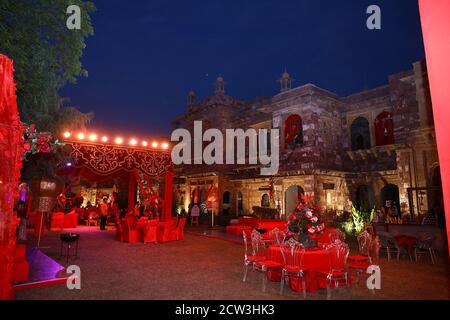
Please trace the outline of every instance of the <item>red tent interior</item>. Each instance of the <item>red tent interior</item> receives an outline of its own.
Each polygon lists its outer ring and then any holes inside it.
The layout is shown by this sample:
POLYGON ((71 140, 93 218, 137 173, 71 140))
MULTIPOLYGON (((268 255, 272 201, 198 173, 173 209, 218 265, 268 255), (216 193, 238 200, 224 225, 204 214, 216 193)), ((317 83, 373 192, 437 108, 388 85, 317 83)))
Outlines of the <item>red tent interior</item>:
POLYGON ((173 169, 173 165, 171 161, 169 152, 161 150, 153 150, 146 148, 139 148, 128 146, 95 143, 91 142, 77 141, 68 140, 63 142, 70 148, 69 154, 69 158, 73 160, 72 166, 63 168, 57 173, 73 178, 78 177, 82 177, 92 182, 101 182, 116 179, 120 179, 128 182, 128 210, 132 210, 134 206, 134 194, 138 183, 143 191, 141 179, 142 175, 147 182, 152 178, 163 178, 164 193, 158 195, 153 193, 145 195, 149 197, 158 197, 162 195, 163 201, 161 220, 164 221, 171 217, 172 203, 173 169))

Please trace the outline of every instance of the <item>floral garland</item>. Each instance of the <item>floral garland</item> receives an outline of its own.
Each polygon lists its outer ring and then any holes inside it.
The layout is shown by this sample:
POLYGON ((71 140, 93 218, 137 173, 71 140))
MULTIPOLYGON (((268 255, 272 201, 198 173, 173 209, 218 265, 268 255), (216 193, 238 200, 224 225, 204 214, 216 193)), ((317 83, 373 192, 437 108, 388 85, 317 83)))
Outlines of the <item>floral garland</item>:
POLYGON ((325 230, 325 224, 322 220, 321 216, 322 212, 320 207, 314 204, 312 195, 308 196, 302 195, 296 206, 293 213, 289 214, 289 219, 287 227, 289 233, 294 234, 307 233, 312 240, 314 238, 325 230))
POLYGON ((51 133, 45 132, 37 132, 35 124, 30 125, 25 127, 25 131, 23 137, 25 141, 24 146, 25 151, 23 154, 22 159, 26 161, 33 155, 39 153, 56 153, 59 147, 64 145, 54 138, 51 133))

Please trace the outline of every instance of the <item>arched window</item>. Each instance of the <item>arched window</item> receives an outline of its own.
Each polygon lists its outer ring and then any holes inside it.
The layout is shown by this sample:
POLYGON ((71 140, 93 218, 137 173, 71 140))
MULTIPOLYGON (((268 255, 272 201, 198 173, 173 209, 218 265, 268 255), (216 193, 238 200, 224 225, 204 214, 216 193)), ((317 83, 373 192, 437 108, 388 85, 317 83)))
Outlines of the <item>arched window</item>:
POLYGON ((237 192, 236 209, 237 215, 243 215, 243 196, 241 192, 237 192))
POLYGON ((305 194, 304 190, 301 186, 295 185, 293 185, 288 188, 285 193, 285 211, 286 217, 288 217, 290 213, 293 213, 296 206, 299 201, 302 201, 301 196, 305 194))
POLYGON ((262 197, 261 202, 261 207, 270 207, 270 199, 268 194, 264 194, 262 197))
POLYGON ((392 115, 390 112, 384 111, 377 116, 375 120, 376 145, 378 146, 385 145, 394 144, 394 132, 392 115))
POLYGON ((303 144, 303 135, 302 120, 300 116, 295 114, 293 114, 288 117, 285 122, 284 139, 285 137, 285 146, 290 148, 294 148, 297 146, 302 146, 303 144))
POLYGON ((223 194, 222 200, 223 214, 224 215, 229 215, 230 207, 230 201, 231 201, 230 197, 230 193, 229 191, 225 191, 223 194))
POLYGON ((369 124, 368 120, 362 117, 357 117, 353 122, 351 126, 351 132, 352 150, 370 149, 370 135, 369 124))

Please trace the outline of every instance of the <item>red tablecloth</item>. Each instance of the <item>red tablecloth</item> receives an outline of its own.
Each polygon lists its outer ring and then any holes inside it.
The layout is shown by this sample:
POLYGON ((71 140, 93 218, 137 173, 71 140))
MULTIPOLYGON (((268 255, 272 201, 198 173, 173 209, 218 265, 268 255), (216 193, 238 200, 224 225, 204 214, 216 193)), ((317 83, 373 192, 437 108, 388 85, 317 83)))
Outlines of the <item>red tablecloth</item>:
MULTIPOLYGON (((328 257, 325 249, 313 249, 306 249, 303 259, 303 267, 306 272, 306 288, 308 292, 314 292, 317 290, 317 286, 320 288, 326 288, 326 282, 324 277, 316 277, 316 272, 321 271, 328 272, 330 267, 328 257)), ((268 248, 267 255, 267 259, 283 264, 283 259, 280 247, 279 245, 272 245, 268 248)), ((301 283, 297 277, 290 277, 289 282, 291 289, 298 292, 302 290, 301 283)), ((271 281, 281 281, 281 270, 274 270, 276 269, 268 271, 268 279, 271 281)))

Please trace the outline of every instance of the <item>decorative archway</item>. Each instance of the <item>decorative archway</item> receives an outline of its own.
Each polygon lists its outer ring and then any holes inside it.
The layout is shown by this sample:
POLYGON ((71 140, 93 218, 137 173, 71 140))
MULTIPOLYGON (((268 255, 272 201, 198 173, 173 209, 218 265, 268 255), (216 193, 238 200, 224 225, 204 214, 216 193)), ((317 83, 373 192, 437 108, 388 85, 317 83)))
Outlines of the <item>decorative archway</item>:
POLYGON ((301 195, 305 194, 304 190, 301 186, 295 185, 293 185, 286 189, 285 196, 285 215, 288 219, 289 214, 293 212, 299 200, 301 200, 301 195))
POLYGON ((371 145, 370 140, 370 134, 369 123, 367 119, 363 117, 358 117, 352 122, 351 127, 351 134, 352 150, 369 149, 371 145))
POLYGON ((386 184, 381 190, 381 206, 385 208, 386 209, 391 208, 391 210, 393 210, 395 206, 399 215, 400 213, 399 190, 398 186, 393 184, 386 184))
POLYGON ((389 111, 384 111, 377 116, 375 120, 375 127, 376 145, 379 146, 393 144, 394 142, 394 131, 392 113, 388 112, 389 111))

